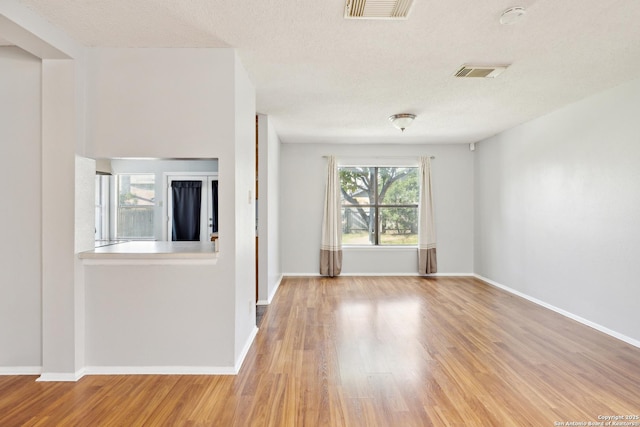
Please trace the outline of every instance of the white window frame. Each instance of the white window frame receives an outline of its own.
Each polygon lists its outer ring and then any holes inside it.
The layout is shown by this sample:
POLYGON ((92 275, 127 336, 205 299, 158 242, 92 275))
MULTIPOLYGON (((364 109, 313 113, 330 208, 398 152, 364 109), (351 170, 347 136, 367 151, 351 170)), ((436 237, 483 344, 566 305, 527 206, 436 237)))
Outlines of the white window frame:
POLYGON ((112 175, 101 173, 96 173, 95 184, 95 210, 95 231, 94 237, 96 241, 107 241, 111 239, 110 231, 111 227, 110 210, 111 212, 111 189, 112 175))
MULTIPOLYGON (((343 248, 364 248, 368 249, 372 248, 376 249, 385 248, 383 249, 402 248, 417 248, 417 244, 404 245, 380 244, 379 227, 379 208, 391 208, 395 207, 404 208, 415 208, 419 210, 419 200, 415 205, 381 205, 378 200, 377 177, 376 172, 375 195, 375 203, 372 205, 359 205, 364 207, 373 209, 375 212, 375 222, 376 226, 375 235, 375 243, 363 244, 356 243, 352 244, 346 243, 342 243, 343 248)), ((396 159, 391 161, 378 160, 367 160, 360 162, 351 161, 348 163, 339 162, 338 169, 349 168, 375 168, 376 170, 380 168, 408 168, 419 169, 419 165, 414 161, 400 162, 396 159)), ((345 206, 341 198, 341 209, 353 207, 351 206, 345 206)), ((341 222, 344 218, 341 213, 341 222)))

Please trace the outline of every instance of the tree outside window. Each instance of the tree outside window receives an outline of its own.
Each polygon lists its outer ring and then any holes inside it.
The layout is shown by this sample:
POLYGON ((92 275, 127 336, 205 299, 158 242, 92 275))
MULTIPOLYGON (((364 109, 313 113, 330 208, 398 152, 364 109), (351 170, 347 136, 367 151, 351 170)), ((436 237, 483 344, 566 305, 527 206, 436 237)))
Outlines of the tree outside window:
POLYGON ((418 169, 414 167, 341 167, 339 171, 341 184, 342 204, 342 244, 347 245, 417 245, 418 211, 419 186, 418 181, 418 169))

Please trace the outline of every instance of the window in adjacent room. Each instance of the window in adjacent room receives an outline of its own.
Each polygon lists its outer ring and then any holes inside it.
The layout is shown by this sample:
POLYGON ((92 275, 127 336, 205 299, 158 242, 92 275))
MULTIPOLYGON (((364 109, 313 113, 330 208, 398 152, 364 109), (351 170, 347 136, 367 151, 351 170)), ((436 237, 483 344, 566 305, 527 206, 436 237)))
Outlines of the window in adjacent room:
POLYGON ((154 229, 155 187, 155 174, 119 174, 117 177, 117 202, 116 225, 116 237, 122 239, 151 239, 155 238, 154 229))
POLYGON ((110 175, 102 174, 97 173, 95 177, 95 241, 104 241, 109 240, 109 208, 110 186, 110 175))
POLYGON ((419 192, 418 167, 367 167, 347 166, 339 168, 342 199, 342 245, 418 245, 418 206, 419 192))

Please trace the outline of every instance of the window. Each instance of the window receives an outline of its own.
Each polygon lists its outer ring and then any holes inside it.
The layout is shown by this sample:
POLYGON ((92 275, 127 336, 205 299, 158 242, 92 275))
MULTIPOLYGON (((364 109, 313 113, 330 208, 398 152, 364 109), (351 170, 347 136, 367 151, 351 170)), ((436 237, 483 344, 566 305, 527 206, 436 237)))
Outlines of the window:
POLYGON ((155 238, 154 229, 155 187, 155 174, 121 174, 117 176, 117 207, 116 222, 117 238, 130 239, 151 239, 155 238))
POLYGON ((110 180, 108 175, 96 174, 95 179, 95 240, 98 241, 109 240, 109 200, 110 180))
POLYGON ((417 167, 340 167, 339 172, 341 184, 342 206, 342 244, 347 245, 417 245, 419 184, 417 167))

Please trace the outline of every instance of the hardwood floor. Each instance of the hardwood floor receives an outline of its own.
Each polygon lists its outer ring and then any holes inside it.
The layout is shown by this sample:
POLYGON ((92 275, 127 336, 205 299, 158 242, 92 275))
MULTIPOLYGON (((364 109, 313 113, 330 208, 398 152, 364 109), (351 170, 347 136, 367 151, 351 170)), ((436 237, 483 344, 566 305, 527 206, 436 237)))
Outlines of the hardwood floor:
POLYGON ((0 426, 154 426, 159 425, 206 426, 553 426, 555 422, 598 422, 598 416, 640 415, 640 349, 634 347, 471 278, 286 278, 261 322, 261 328, 238 376, 86 376, 76 383, 35 383, 35 377, 0 377, 0 426))

